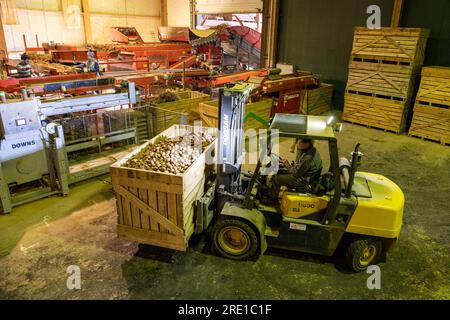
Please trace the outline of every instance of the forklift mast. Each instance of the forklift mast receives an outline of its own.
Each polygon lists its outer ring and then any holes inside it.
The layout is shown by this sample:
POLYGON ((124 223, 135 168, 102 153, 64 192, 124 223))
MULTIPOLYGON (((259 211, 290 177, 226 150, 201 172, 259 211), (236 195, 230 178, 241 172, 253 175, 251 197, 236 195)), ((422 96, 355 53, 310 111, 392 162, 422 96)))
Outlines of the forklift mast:
POLYGON ((252 89, 252 85, 248 84, 238 84, 233 87, 220 90, 219 107, 219 139, 218 156, 217 179, 217 186, 227 192, 232 194, 240 192, 241 185, 240 180, 241 166, 245 158, 244 129, 245 103, 252 89))

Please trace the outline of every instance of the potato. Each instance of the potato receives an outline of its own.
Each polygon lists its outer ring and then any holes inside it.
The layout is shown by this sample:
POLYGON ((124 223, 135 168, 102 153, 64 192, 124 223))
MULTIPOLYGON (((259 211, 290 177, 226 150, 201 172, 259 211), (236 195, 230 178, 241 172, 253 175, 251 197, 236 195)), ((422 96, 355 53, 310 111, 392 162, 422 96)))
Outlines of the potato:
POLYGON ((162 136, 157 139, 154 143, 150 144, 136 155, 125 163, 124 166, 129 168, 140 169, 175 174, 183 174, 190 166, 215 139, 213 136, 204 133, 198 134, 190 133, 183 137, 169 138, 162 136), (201 144, 201 150, 198 148, 201 144))

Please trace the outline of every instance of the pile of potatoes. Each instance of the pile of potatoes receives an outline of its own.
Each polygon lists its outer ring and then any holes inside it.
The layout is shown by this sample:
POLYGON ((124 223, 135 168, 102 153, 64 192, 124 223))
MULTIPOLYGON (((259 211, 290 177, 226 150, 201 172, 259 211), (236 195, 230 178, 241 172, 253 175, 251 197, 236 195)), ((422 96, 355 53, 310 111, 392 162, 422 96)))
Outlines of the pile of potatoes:
POLYGON ((146 147, 124 164, 124 167, 147 170, 164 173, 179 174, 183 174, 192 164, 215 139, 213 136, 205 133, 194 134, 190 133, 185 136, 174 138, 161 137, 156 141, 146 147))
POLYGON ((52 58, 50 54, 43 54, 31 53, 27 55, 29 55, 31 63, 32 64, 37 67, 41 67, 38 69, 45 69, 43 70, 34 70, 37 72, 43 72, 45 73, 47 67, 48 68, 54 69, 59 74, 70 74, 77 73, 77 68, 58 63, 56 63, 52 62, 52 58))

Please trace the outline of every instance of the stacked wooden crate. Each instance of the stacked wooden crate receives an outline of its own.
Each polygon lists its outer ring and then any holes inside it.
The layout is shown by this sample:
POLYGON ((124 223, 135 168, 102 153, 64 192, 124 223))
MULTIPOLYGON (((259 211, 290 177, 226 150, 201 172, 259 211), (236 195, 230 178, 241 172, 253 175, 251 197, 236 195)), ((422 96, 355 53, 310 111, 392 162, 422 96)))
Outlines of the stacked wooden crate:
MULTIPOLYGON (((244 130, 254 129, 255 130, 267 128, 270 120, 272 108, 272 99, 264 99, 258 102, 250 103, 246 104, 245 109, 244 130)), ((199 105, 199 110, 198 110, 200 119, 206 126, 213 127, 218 127, 218 115, 219 111, 218 109, 219 103, 217 100, 215 101, 204 102, 199 105)))
POLYGON ((199 104, 198 115, 200 121, 206 126, 211 127, 218 128, 218 112, 219 101, 217 100, 212 100, 214 101, 203 102, 199 104))
POLYGON ((271 117, 273 103, 272 99, 264 99, 257 102, 247 104, 245 109, 244 126, 244 130, 249 130, 254 129, 252 130, 266 129, 268 128, 271 117))
POLYGON ((325 113, 331 111, 332 99, 334 86, 330 84, 322 83, 318 88, 302 90, 302 96, 300 104, 300 113, 310 115, 320 115, 325 113))
POLYGON ((175 124, 180 124, 180 118, 183 117, 186 123, 184 124, 193 124, 193 121, 196 120, 196 111, 198 110, 199 104, 206 101, 210 101, 210 96, 201 92, 193 91, 182 91, 175 94, 179 97, 179 100, 155 104, 154 115, 155 120, 151 129, 154 134, 157 134, 161 132, 175 124))
POLYGON ((410 115, 412 99, 417 76, 419 75, 424 59, 426 45, 430 30, 417 28, 392 28, 370 29, 358 27, 355 30, 353 47, 349 67, 349 75, 345 97, 344 120, 397 133, 405 132, 410 115))
MULTIPOLYGON (((173 174, 125 167, 126 162, 147 147, 150 143, 154 143, 162 137, 173 138, 182 136, 188 132, 195 132, 194 127, 174 125, 111 166, 111 178, 116 197, 117 215, 117 230, 119 237, 140 243, 142 243, 182 251, 186 251, 189 239, 194 232, 194 202, 204 194, 206 182, 210 179, 208 165, 215 162, 213 158, 216 143, 214 142, 206 148, 200 157, 182 174, 173 174)), ((217 129, 211 128, 201 128, 206 133, 217 136, 217 129)))
POLYGON ((100 113, 103 117, 103 122, 102 124, 105 132, 113 132, 127 129, 132 128, 136 128, 136 139, 138 143, 140 143, 152 137, 152 135, 149 129, 151 128, 152 124, 152 114, 150 108, 147 106, 141 106, 130 109, 110 110, 100 113))
POLYGON ((450 68, 446 67, 424 67, 422 71, 422 78, 418 94, 415 101, 413 118, 409 134, 415 136, 440 142, 443 144, 450 144, 450 68))

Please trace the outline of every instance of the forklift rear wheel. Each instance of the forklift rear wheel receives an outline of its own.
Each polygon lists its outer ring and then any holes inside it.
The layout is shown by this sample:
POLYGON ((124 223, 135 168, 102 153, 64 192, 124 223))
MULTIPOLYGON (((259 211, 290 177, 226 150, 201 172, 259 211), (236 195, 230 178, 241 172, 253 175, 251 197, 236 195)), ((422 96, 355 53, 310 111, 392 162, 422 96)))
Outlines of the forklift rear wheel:
POLYGON ((234 219, 224 219, 217 222, 212 231, 212 241, 214 250, 223 256, 230 259, 237 260, 246 260, 251 258, 255 255, 258 248, 258 238, 256 232, 246 223, 240 220, 234 219))
POLYGON ((360 238, 351 242, 347 250, 346 259, 347 264, 353 271, 357 272, 361 272, 367 269, 371 265, 377 264, 382 252, 382 243, 380 239, 372 238, 360 238))

